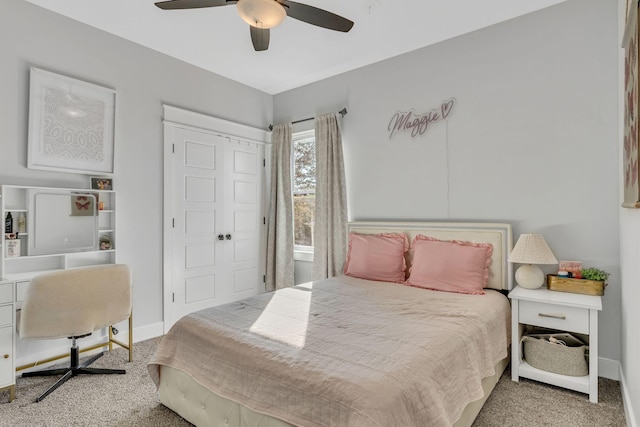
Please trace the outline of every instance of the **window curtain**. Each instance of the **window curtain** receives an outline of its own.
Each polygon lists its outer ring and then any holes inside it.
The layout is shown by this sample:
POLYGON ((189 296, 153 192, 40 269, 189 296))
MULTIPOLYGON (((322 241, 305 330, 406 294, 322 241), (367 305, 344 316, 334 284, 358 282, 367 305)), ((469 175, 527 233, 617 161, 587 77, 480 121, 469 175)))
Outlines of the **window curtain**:
POLYGON ((267 240, 267 257, 266 286, 267 292, 294 285, 294 266, 293 251, 294 247, 293 228, 293 208, 291 175, 292 123, 275 125, 272 133, 271 178, 269 221, 267 240))
POLYGON ((347 237, 347 210, 346 187, 341 135, 336 112, 316 117, 315 122, 316 168, 316 183, 314 221, 314 260, 312 272, 312 278, 316 280, 341 274, 346 255, 347 237))

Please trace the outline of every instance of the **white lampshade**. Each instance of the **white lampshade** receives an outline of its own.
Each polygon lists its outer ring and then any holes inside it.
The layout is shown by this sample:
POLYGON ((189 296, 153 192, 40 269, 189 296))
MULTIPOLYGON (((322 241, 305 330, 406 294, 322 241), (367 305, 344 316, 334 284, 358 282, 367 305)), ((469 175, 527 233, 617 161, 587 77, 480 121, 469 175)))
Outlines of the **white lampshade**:
POLYGON ((519 238, 508 258, 509 262, 516 263, 527 264, 518 268, 515 275, 516 281, 519 285, 526 288, 533 289, 540 287, 544 282, 544 275, 540 268, 532 264, 555 264, 559 263, 544 239, 541 234, 522 234, 519 238))
POLYGON ((274 0, 239 0, 237 4, 237 9, 240 16, 245 22, 252 26, 264 29, 272 28, 280 24, 286 18, 286 12, 283 6, 278 2, 274 0))

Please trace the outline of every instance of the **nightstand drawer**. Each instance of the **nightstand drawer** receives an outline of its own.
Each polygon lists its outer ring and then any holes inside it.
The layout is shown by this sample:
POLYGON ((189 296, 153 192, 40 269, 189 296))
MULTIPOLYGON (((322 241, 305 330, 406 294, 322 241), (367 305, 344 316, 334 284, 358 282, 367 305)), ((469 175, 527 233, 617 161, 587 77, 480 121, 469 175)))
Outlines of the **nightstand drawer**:
POLYGON ((518 321, 521 323, 572 332, 585 334, 589 334, 589 310, 582 308, 572 307, 538 302, 519 300, 519 317, 518 321))

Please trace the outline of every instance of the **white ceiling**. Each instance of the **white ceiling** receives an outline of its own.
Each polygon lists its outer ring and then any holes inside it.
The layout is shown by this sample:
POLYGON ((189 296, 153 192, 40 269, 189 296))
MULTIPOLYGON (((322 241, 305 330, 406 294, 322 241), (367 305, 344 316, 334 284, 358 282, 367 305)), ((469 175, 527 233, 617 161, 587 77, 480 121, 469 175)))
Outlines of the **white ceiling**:
POLYGON ((241 20, 234 5, 204 9, 164 11, 156 7, 153 0, 25 0, 29 2, 213 72, 271 94, 275 94, 376 62, 547 7, 565 0, 298 0, 300 2, 330 11, 354 21, 355 25, 349 33, 331 31, 288 18, 279 26, 272 29, 269 51, 255 52, 251 44, 248 25, 241 20))

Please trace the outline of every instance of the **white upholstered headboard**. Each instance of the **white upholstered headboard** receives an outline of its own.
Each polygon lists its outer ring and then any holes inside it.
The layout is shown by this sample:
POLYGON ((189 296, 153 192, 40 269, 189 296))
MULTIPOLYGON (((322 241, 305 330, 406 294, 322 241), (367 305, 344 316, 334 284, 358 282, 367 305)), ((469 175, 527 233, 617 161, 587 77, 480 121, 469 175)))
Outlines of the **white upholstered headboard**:
MULTIPOLYGON (((398 222, 376 221, 358 221, 349 223, 348 228, 349 232, 353 232, 365 234, 390 233, 405 232, 411 244, 414 237, 419 234, 436 238, 442 240, 453 240, 468 241, 476 243, 489 243, 493 245, 493 251, 487 287, 500 290, 511 290, 513 282, 512 266, 507 259, 512 247, 512 229, 510 224, 504 223, 446 222, 398 222)), ((410 258, 406 261, 410 264, 410 258)))

